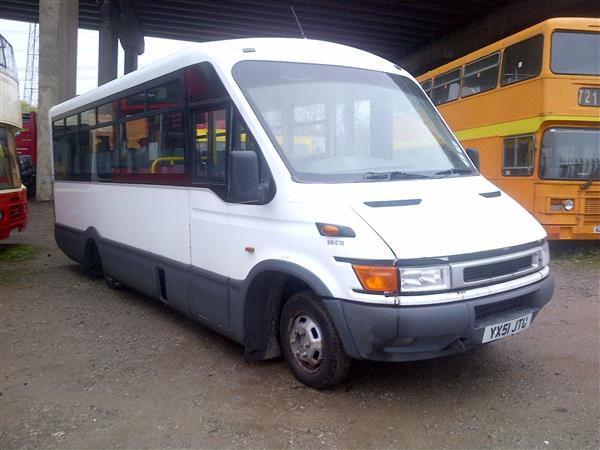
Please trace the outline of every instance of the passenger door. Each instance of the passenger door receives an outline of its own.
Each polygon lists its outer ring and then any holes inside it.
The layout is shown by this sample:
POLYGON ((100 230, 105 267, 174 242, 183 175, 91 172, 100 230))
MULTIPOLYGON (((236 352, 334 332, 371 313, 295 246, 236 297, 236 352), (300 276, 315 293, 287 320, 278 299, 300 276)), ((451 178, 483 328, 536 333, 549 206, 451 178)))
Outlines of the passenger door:
POLYGON ((190 190, 190 216, 192 279, 191 311, 195 318, 214 326, 229 330, 229 300, 228 291, 229 263, 229 231, 228 205, 225 200, 227 193, 227 157, 229 145, 229 118, 231 109, 229 102, 214 102, 191 111, 192 150, 192 186, 190 190))

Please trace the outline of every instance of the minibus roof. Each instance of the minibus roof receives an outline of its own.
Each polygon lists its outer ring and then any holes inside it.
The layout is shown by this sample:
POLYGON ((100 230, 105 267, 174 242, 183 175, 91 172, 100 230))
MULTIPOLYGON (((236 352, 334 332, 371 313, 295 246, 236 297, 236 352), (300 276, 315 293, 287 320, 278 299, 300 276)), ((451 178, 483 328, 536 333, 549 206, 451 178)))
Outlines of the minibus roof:
POLYGON ((319 40, 284 38, 251 38, 245 39, 229 40, 192 44, 187 48, 176 53, 51 108, 49 114, 51 118, 82 107, 175 71, 181 68, 202 62, 210 62, 222 78, 227 77, 235 63, 246 60, 263 60, 297 62, 344 66, 397 73, 407 74, 392 63, 373 54, 348 46, 319 40))

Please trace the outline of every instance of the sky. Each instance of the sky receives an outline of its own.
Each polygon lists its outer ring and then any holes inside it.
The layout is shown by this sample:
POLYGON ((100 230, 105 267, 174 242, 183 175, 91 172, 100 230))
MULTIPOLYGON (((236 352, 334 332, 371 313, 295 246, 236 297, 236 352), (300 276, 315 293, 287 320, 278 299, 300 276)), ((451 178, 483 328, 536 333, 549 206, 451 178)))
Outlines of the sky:
MULTIPOLYGON (((76 93, 80 94, 97 87, 98 45, 98 31, 78 29, 77 79, 76 93)), ((0 32, 11 44, 15 52, 15 57, 18 70, 20 97, 23 98, 29 29, 29 23, 0 19, 0 32)), ((193 44, 191 42, 145 37, 145 53, 138 57, 138 69, 193 44)), ((123 50, 119 43, 119 64, 118 75, 122 77, 124 56, 123 50)))

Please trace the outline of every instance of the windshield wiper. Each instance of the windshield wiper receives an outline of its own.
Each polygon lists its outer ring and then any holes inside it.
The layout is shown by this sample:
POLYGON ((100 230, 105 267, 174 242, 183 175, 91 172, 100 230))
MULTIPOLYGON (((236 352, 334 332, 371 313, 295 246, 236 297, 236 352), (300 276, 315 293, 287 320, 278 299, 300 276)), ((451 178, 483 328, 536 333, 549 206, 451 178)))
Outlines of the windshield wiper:
POLYGON ((366 172, 363 176, 363 180, 370 180, 374 181, 381 180, 385 181, 393 179, 427 179, 432 177, 427 175, 415 173, 411 173, 399 171, 391 171, 389 172, 366 172))
POLYGON ((449 175, 459 175, 468 174, 472 174, 475 172, 471 169, 459 169, 451 168, 451 169, 440 171, 435 173, 436 176, 449 175))
POLYGON ((586 182, 581 186, 581 190, 587 190, 591 185, 594 181, 598 180, 598 178, 596 178, 596 175, 600 175, 600 165, 596 168, 591 170, 589 174, 589 176, 586 182))

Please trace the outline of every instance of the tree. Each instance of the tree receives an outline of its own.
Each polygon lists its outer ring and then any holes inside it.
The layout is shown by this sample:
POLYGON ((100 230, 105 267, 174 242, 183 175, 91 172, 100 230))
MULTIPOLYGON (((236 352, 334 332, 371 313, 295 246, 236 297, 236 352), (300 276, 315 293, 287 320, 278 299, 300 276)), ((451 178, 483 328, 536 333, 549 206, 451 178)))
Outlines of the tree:
POLYGON ((28 101, 22 100, 21 102, 21 106, 22 112, 37 112, 38 107, 36 106, 38 105, 32 105, 27 102, 28 101))

